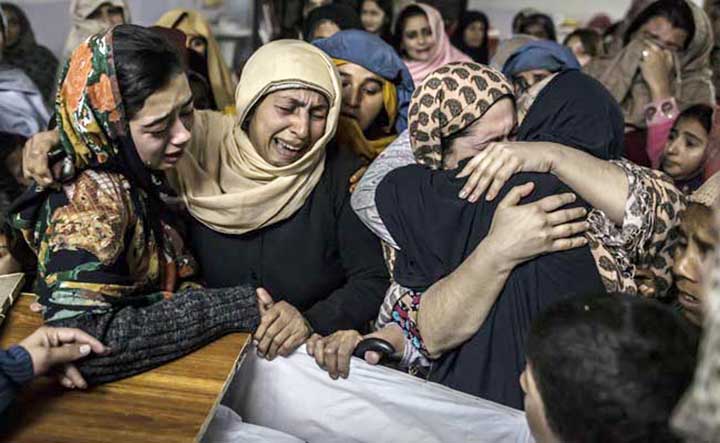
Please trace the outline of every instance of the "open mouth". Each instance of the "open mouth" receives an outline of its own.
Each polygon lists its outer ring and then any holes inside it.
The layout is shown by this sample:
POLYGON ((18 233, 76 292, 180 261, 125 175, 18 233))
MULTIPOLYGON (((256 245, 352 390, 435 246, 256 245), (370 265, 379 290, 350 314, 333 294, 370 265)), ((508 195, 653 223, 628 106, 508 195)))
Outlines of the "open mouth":
POLYGON ((700 300, 696 297, 692 295, 685 292, 678 292, 678 301, 684 306, 690 308, 696 308, 699 306, 700 300))
POLYGON ((348 118, 357 119, 357 117, 354 113, 343 111, 341 111, 341 115, 348 118))
POLYGON ((297 147, 283 141, 277 138, 274 138, 274 141, 278 149, 278 151, 282 156, 290 158, 295 158, 301 155, 304 149, 303 147, 297 147))
POLYGON ((170 154, 165 154, 164 159, 167 163, 176 163, 183 155, 185 150, 181 150, 170 154))

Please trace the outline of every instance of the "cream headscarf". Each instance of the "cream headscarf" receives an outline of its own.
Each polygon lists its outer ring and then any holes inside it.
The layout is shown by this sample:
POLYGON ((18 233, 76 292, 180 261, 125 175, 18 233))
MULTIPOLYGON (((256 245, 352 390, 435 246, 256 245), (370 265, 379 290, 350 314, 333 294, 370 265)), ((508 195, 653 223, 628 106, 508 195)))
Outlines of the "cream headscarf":
POLYGON ((179 30, 190 36, 201 36, 207 41, 207 65, 209 79, 215 103, 220 111, 230 114, 234 111, 234 103, 233 96, 236 85, 229 69, 222 56, 219 45, 215 39, 209 24, 202 14, 196 11, 184 9, 175 9, 166 13, 157 21, 155 25, 179 30))
MULTIPOLYGON (((70 15, 72 22, 72 27, 65 44, 65 48, 63 54, 63 60, 67 60, 74 49, 91 36, 104 31, 109 28, 108 24, 98 19, 89 19, 90 16, 102 5, 107 3, 115 7, 119 7, 123 9, 124 20, 126 24, 130 22, 130 16, 128 4, 125 0, 73 0, 70 6, 70 15)), ((62 71, 62 62, 60 68, 62 71)))
POLYGON ((242 234, 268 226, 291 217, 303 204, 318 182, 324 170, 325 148, 335 134, 341 106, 341 83, 335 65, 328 56, 311 44, 297 40, 281 40, 266 44, 256 51, 245 66, 236 93, 237 119, 211 112, 196 112, 192 141, 188 151, 179 163, 173 178, 191 214, 198 220, 215 231, 231 234, 242 234), (330 106, 324 134, 302 158, 287 166, 279 167, 271 165, 261 157, 251 143, 242 125, 254 107, 268 93, 290 88, 309 88, 322 93, 328 100, 330 106))

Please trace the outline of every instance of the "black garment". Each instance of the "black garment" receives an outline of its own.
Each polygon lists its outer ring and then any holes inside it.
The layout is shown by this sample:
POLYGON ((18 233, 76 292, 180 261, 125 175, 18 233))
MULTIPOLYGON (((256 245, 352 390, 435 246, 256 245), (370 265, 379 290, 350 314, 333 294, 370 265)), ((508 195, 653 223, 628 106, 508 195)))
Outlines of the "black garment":
POLYGON ((363 30, 361 19, 355 9, 345 4, 333 4, 331 3, 311 10, 304 22, 304 32, 303 36, 305 40, 309 42, 314 40, 313 35, 318 25, 322 22, 327 20, 336 24, 340 30, 355 29, 363 30))
POLYGON ((538 141, 555 142, 581 150, 601 159, 620 159, 624 153, 624 118, 620 107, 604 86, 596 80, 580 71, 570 70, 558 74, 539 94, 526 115, 517 133, 517 141, 538 141))
POLYGON ((359 220, 350 207, 348 186, 350 177, 362 163, 358 158, 332 145, 328 147, 325 169, 319 182, 302 207, 290 218, 260 230, 240 235, 229 235, 216 232, 196 221, 192 222, 190 235, 195 255, 209 287, 223 287, 247 283, 266 288, 276 301, 285 300, 300 310, 316 332, 325 335, 339 330, 350 329, 365 330, 369 322, 377 316, 389 282, 379 241, 359 220))
MULTIPOLYGON (((379 185, 376 200, 378 210, 388 230, 400 247, 395 266, 395 279, 400 284, 422 292, 438 280, 453 272, 488 234, 497 205, 511 188, 531 181, 535 183, 535 191, 520 204, 528 203, 547 196, 570 191, 552 175, 523 173, 513 176, 503 188, 499 196, 491 202, 484 202, 484 195, 476 205, 456 197, 466 180, 454 178, 460 169, 451 171, 432 171, 416 164, 392 171, 379 185)), ((515 267, 482 326, 471 339, 434 362, 430 372, 430 379, 455 389, 519 409, 523 409, 523 395, 518 381, 525 364, 525 339, 533 318, 546 307, 562 299, 605 291, 588 246, 541 256, 515 267)), ((588 206, 583 201, 572 206, 588 206)))
POLYGON ((488 37, 489 25, 489 21, 487 17, 483 12, 477 11, 468 11, 461 15, 459 25, 451 39, 454 46, 470 57, 476 62, 483 64, 488 64, 489 60, 489 42, 488 37), (466 28, 476 22, 482 22, 485 27, 483 42, 481 46, 476 48, 471 47, 466 44, 464 39, 464 35, 466 28))
POLYGON ((13 400, 18 389, 33 378, 33 367, 30 354, 22 347, 16 345, 11 347, 6 351, 0 349, 0 413, 2 413, 13 400))

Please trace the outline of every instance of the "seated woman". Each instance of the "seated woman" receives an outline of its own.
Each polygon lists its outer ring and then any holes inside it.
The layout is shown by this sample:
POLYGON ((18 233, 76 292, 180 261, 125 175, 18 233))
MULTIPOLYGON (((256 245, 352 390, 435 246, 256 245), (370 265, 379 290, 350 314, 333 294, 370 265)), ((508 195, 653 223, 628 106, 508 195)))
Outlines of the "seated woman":
POLYGON ((191 215, 190 238, 209 287, 226 287, 248 282, 267 290, 276 302, 257 331, 258 351, 269 358, 288 355, 314 333, 324 336, 343 329, 364 330, 378 312, 388 280, 379 243, 357 218, 349 206, 348 178, 361 166, 361 159, 332 141, 341 110, 342 86, 334 64, 320 49, 302 41, 282 40, 262 46, 245 65, 237 93, 237 119, 205 111, 196 113, 193 139, 175 174, 179 192, 191 215))
POLYGON ((717 153, 710 146, 709 137, 712 126, 713 114, 713 108, 706 105, 694 105, 681 113, 673 125, 661 154, 652 164, 658 164, 660 169, 672 178, 676 187, 686 194, 690 194, 700 187, 707 177, 715 172, 711 169, 714 157, 717 153))
MULTIPOLYGON (((432 172, 416 166, 403 168, 386 177, 378 190, 376 201, 387 234, 383 238, 396 242, 400 249, 395 271, 396 280, 415 289, 399 293, 392 318, 402 324, 413 345, 421 347, 424 341, 426 357, 442 358, 433 364, 429 379, 520 408, 522 397, 515 377, 522 369, 522 332, 514 339, 501 330, 522 331, 537 310, 553 301, 543 294, 555 294, 560 297, 597 290, 636 292, 637 286, 632 277, 634 267, 655 258, 653 273, 667 291, 673 237, 669 235, 684 201, 669 183, 649 171, 638 170, 625 163, 616 166, 596 158, 618 158, 622 152, 622 116, 614 101, 599 84, 575 70, 558 74, 538 96, 519 131, 518 139, 536 142, 523 144, 524 149, 539 155, 550 149, 540 146, 540 140, 552 140, 576 146, 562 151, 571 161, 550 163, 564 165, 557 177, 568 184, 593 207, 602 209, 590 214, 589 248, 541 256, 521 266, 530 256, 511 257, 494 242, 479 241, 487 234, 497 203, 487 202, 468 206, 452 197, 459 195, 477 203, 490 182, 484 178, 473 193, 479 178, 473 174, 465 187, 454 178, 458 171, 432 172), (581 168, 572 156, 579 156, 595 169, 579 177, 575 171, 581 168), (436 208, 424 216, 411 210, 418 205, 436 208), (596 182, 613 184, 603 188, 613 199, 598 193, 596 182), (419 243, 420 231, 433 233, 419 243), (638 203, 650 211, 637 214, 638 203), (622 224, 625 217, 625 230, 619 230, 614 224, 622 224), (654 231, 648 226, 662 226, 666 229, 654 231), (415 192, 403 191, 404 186, 412 187, 415 192), (442 236, 445 231, 453 233, 452 237, 442 236), (593 155, 581 153, 578 149, 590 151, 593 155), (626 199, 628 214, 624 217, 626 199), (420 185, 425 192, 416 192, 420 185)), ((531 198, 541 197, 548 191, 563 191, 553 179, 542 175, 533 178, 536 189, 531 198)), ((416 153, 427 152, 425 135, 434 127, 432 123, 415 138, 410 139, 416 153)), ((421 160, 437 169, 445 161, 440 143, 432 141, 435 148, 432 161, 421 160)), ((466 166, 472 168, 489 155, 486 148, 466 166)), ((503 222, 493 221, 492 230, 517 223, 517 219, 511 218, 503 222)), ((532 178, 519 176, 501 190, 508 194, 508 186, 522 183, 532 178)), ((373 218, 361 216, 365 222, 375 225, 375 232, 382 232, 373 218)), ((487 196, 493 200, 501 187, 493 185, 487 196)), ((515 160, 509 164, 491 164, 493 172, 500 166, 517 167, 515 160)), ((411 132, 416 117, 411 110, 410 120, 411 132)), ((550 233, 548 241, 556 240, 550 233)))
POLYGON ((363 31, 349 30, 340 32, 327 39, 316 40, 313 44, 322 50, 332 58, 340 74, 343 90, 342 108, 336 137, 339 144, 350 148, 368 163, 375 159, 398 135, 407 128, 407 113, 414 86, 410 73, 392 47, 387 44, 378 37, 363 31))
POLYGON ((363 0, 359 2, 359 12, 364 31, 377 35, 389 44, 392 44, 392 29, 394 21, 393 16, 394 5, 392 0, 363 0))
POLYGON ((488 35, 490 28, 489 20, 484 12, 470 10, 461 15, 458 27, 451 40, 452 44, 462 52, 471 57, 473 61, 483 64, 489 64, 489 53, 490 43, 488 35))
POLYGON ((552 18, 548 15, 539 12, 535 12, 523 18, 521 24, 519 25, 516 33, 526 35, 530 35, 542 40, 557 41, 555 25, 552 18))
POLYGON ((202 14, 196 11, 184 9, 174 9, 164 14, 157 22, 157 26, 180 30, 186 35, 186 47, 193 52, 189 56, 190 67, 209 82, 211 91, 210 104, 210 109, 217 110, 230 114, 234 114, 234 96, 236 84, 231 72, 224 60, 218 44, 207 21, 202 14))
POLYGON ((401 11, 396 22, 394 41, 397 52, 401 55, 409 70, 416 85, 423 81, 428 74, 441 66, 451 62, 464 61, 471 61, 470 57, 463 53, 451 44, 446 32, 443 19, 438 10, 424 3, 411 3, 401 11))
POLYGON ((77 46, 84 42, 87 38, 97 33, 103 32, 111 28, 116 25, 124 23, 130 23, 130 11, 126 0, 73 0, 70 5, 70 13, 71 29, 66 40, 59 69, 63 69, 65 63, 77 46))
POLYGON ((360 30, 363 29, 361 20, 356 11, 348 5, 342 4, 328 4, 313 9, 307 16, 304 21, 304 29, 303 36, 306 41, 311 42, 316 39, 327 38, 342 30, 356 29, 360 30))
POLYGON ((653 150, 652 145, 664 145, 671 123, 680 111, 692 104, 713 104, 715 99, 711 80, 710 55, 713 45, 713 35, 709 20, 704 11, 693 2, 684 0, 659 0, 646 7, 634 19, 624 35, 624 46, 622 50, 611 55, 597 58, 584 67, 585 72, 599 80, 620 104, 624 113, 626 126, 626 154, 629 159, 644 166, 651 165, 645 152, 653 150), (651 127, 665 124, 665 129, 659 133, 647 132, 651 127))
POLYGON ((604 49, 602 36, 597 30, 590 28, 580 28, 567 35, 564 40, 563 45, 571 49, 581 66, 587 65, 593 58, 604 55, 604 49))
POLYGON ((142 372, 190 352, 232 331, 254 331, 260 320, 255 291, 250 286, 210 290, 193 288, 185 283, 195 274, 195 261, 187 252, 177 226, 179 219, 165 204, 164 172, 173 168, 182 156, 189 141, 193 117, 192 98, 178 53, 168 42, 149 29, 131 25, 120 25, 105 33, 95 35, 77 48, 63 74, 55 110, 61 150, 72 166, 74 177, 59 187, 42 188, 35 184, 15 202, 9 216, 13 256, 23 257, 23 247, 32 249, 37 261, 37 279, 35 285, 46 323, 82 329, 112 349, 108 355, 93 355, 77 364, 89 384, 107 382, 142 372))

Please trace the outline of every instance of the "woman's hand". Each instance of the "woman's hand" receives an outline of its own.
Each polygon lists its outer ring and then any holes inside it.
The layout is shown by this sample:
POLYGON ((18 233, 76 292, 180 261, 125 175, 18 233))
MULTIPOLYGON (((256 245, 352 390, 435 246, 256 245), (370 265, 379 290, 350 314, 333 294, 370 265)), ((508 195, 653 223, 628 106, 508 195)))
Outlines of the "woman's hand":
POLYGON ((587 213, 587 209, 581 208, 560 209, 576 200, 576 195, 569 193, 549 196, 529 204, 518 205, 521 199, 531 194, 535 184, 531 182, 513 188, 500 203, 493 218, 491 228, 484 242, 489 242, 490 250, 505 260, 512 267, 541 254, 572 249, 587 244, 587 239, 581 234, 588 229, 588 223, 582 219, 587 213))
POLYGON ((28 139, 23 149, 23 174, 26 179, 33 180, 39 185, 45 187, 49 186, 56 182, 52 172, 49 167, 48 159, 48 155, 51 150, 60 143, 59 134, 57 129, 48 131, 41 132, 28 139))
POLYGON ((254 335, 259 356, 272 361, 278 355, 286 357, 306 341, 311 334, 311 329, 303 316, 295 307, 284 301, 275 303, 268 292, 263 288, 257 288, 258 304, 260 308, 261 321, 254 335))
POLYGON ((67 388, 86 388, 87 384, 75 366, 70 363, 88 356, 92 353, 105 356, 110 350, 93 337, 78 329, 66 328, 59 328, 42 326, 18 344, 30 354, 35 376, 46 374, 51 369, 58 369, 61 374, 61 383, 67 388))
POLYGON ((357 186, 368 168, 368 166, 362 166, 350 177, 349 181, 350 185, 349 190, 350 193, 354 192, 357 186))
POLYGON ((674 67, 674 61, 672 52, 666 49, 663 49, 653 42, 647 40, 645 49, 643 49, 643 57, 640 64, 641 73, 647 84, 651 92, 652 100, 654 101, 671 98, 671 85, 672 71, 674 67))
POLYGON ((459 197, 475 203, 487 189, 486 200, 491 201, 496 197, 507 180, 517 173, 522 172, 551 172, 553 167, 552 156, 553 144, 542 142, 496 142, 490 144, 465 165, 462 171, 458 174, 457 178, 469 177, 460 193, 459 197))

